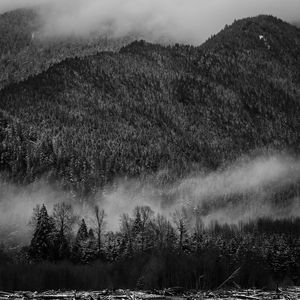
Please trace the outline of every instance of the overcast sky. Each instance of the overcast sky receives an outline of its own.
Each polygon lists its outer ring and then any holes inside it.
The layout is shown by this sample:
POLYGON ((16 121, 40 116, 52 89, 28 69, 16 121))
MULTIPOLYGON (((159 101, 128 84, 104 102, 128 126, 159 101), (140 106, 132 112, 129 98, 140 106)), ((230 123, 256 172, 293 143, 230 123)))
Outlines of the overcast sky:
POLYGON ((161 37, 165 37, 177 41, 190 42, 194 44, 200 43, 212 34, 216 33, 227 24, 231 24, 235 19, 262 14, 271 14, 290 22, 300 19, 299 15, 300 9, 300 0, 0 0, 0 14, 16 8, 31 7, 39 4, 43 6, 41 13, 45 24, 44 31, 49 35, 77 34, 84 35, 94 31, 106 32, 108 27, 116 36, 122 36, 132 32, 137 32, 142 36, 156 39, 161 37))

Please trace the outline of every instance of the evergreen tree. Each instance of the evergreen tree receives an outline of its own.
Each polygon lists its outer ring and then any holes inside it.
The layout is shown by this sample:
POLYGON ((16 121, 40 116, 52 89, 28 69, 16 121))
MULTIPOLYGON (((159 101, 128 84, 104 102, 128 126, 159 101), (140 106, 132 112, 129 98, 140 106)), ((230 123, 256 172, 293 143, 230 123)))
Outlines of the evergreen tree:
POLYGON ((62 230, 61 230, 57 232, 56 233, 54 241, 54 250, 53 248, 54 256, 55 260, 61 260, 68 259, 70 255, 70 246, 69 242, 64 234, 62 230))
POLYGON ((78 242, 82 241, 87 240, 88 236, 88 232, 86 224, 84 219, 82 219, 81 223, 76 236, 76 241, 78 242))
POLYGON ((72 250, 72 260, 77 263, 83 263, 84 261, 84 256, 85 252, 84 250, 86 246, 85 242, 87 241, 89 236, 88 233, 87 227, 84 219, 82 219, 81 223, 76 236, 74 244, 72 250))
POLYGON ((82 243, 82 262, 87 263, 88 263, 96 259, 98 255, 98 246, 97 241, 95 237, 94 232, 92 228, 90 228, 88 232, 88 237, 86 241, 82 243))
POLYGON ((95 237, 94 232, 92 228, 90 228, 88 234, 88 238, 91 240, 95 240, 95 237))
POLYGON ((134 213, 135 216, 133 224, 132 233, 133 231, 134 244, 133 246, 134 250, 138 252, 142 247, 142 238, 141 234, 142 232, 142 228, 141 213, 140 208, 139 206, 135 208, 134 213))
POLYGON ((35 260, 44 260, 51 259, 53 246, 53 235, 55 234, 55 230, 54 225, 52 219, 48 215, 47 209, 43 204, 39 211, 36 224, 36 227, 31 241, 30 250, 31 257, 35 260))
POLYGON ((174 249, 177 239, 176 233, 171 223, 168 220, 167 224, 166 233, 166 241, 165 246, 169 251, 174 249))
POLYGON ((152 234, 151 229, 149 225, 151 223, 151 219, 154 213, 153 213, 152 209, 148 206, 137 206, 134 210, 133 234, 135 241, 135 246, 138 252, 139 251, 143 251, 146 249, 150 239, 151 239, 152 234))
POLYGON ((134 216, 135 214, 134 218, 135 217, 133 225, 133 232, 136 236, 139 232, 140 233, 142 227, 141 214, 140 208, 138 205, 134 210, 134 216))
POLYGON ((40 209, 40 207, 41 209, 40 204, 37 204, 33 209, 32 217, 31 218, 28 224, 31 228, 34 231, 36 227, 39 214, 40 209))
POLYGON ((122 244, 122 256, 125 257, 131 257, 133 253, 134 236, 133 229, 133 222, 132 218, 130 218, 128 214, 123 214, 121 217, 121 224, 122 244))

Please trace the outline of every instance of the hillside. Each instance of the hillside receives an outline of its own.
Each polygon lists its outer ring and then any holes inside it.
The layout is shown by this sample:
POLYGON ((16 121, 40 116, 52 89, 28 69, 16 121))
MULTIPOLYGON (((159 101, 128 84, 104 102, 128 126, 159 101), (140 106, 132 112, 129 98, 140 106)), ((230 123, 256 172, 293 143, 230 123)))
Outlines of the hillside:
POLYGON ((179 45, 166 47, 147 43, 143 41, 134 42, 117 52, 102 52, 89 56, 64 59, 43 72, 24 81, 6 86, 0 93, 1 133, 1 164, 2 176, 17 182, 30 182, 44 175, 51 181, 58 181, 61 186, 74 190, 81 196, 91 193, 99 187, 111 182, 117 177, 130 177, 150 175, 162 170, 166 171, 158 178, 159 182, 168 182, 197 169, 212 170, 245 154, 250 154, 254 151, 288 151, 299 155, 300 133, 300 30, 269 15, 237 21, 199 47, 179 45))
POLYGON ((116 39, 110 39, 105 36, 95 35, 83 38, 79 37, 64 37, 46 38, 39 32, 42 27, 42 22, 35 10, 25 9, 20 9, 0 15, 0 89, 13 82, 17 82, 21 80, 25 80, 28 76, 37 74, 47 69, 52 65, 60 62, 68 57, 85 56, 97 53, 99 51, 116 51, 134 39, 127 37, 116 39))

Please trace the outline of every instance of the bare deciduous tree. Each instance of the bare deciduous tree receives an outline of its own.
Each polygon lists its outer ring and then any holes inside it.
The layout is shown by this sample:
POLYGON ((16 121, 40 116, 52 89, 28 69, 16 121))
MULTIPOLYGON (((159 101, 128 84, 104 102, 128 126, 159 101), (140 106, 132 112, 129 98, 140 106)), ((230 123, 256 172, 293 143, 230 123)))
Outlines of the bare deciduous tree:
POLYGON ((78 221, 78 216, 74 215, 73 209, 71 205, 64 202, 60 203, 58 203, 54 205, 53 212, 52 216, 57 230, 60 234, 64 236, 68 236, 71 234, 72 230, 72 226, 78 221))
POLYGON ((163 248, 164 245, 167 239, 168 229, 168 225, 169 227, 168 221, 165 216, 158 214, 154 220, 153 223, 155 234, 157 244, 160 249, 163 248))
POLYGON ((141 250, 143 251, 145 247, 145 243, 147 228, 154 214, 153 210, 148 206, 137 206, 134 210, 134 215, 139 215, 140 217, 140 225, 141 243, 141 250))
POLYGON ((95 229, 97 237, 97 243, 98 253, 102 252, 101 251, 102 243, 101 241, 105 225, 105 219, 106 215, 104 209, 100 209, 98 205, 95 205, 94 209, 95 223, 95 229))
POLYGON ((183 206, 180 210, 176 210, 173 214, 173 220, 179 233, 179 249, 182 250, 184 238, 187 233, 188 221, 188 215, 187 211, 183 206))

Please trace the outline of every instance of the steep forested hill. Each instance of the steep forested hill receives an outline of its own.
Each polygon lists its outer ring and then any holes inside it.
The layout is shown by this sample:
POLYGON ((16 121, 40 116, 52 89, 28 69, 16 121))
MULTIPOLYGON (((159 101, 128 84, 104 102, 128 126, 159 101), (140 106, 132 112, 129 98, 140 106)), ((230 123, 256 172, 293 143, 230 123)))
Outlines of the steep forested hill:
POLYGON ((30 9, 20 9, 0 15, 0 89, 11 83, 26 79, 28 76, 37 74, 44 70, 46 70, 52 65, 70 57, 91 55, 103 50, 117 51, 124 45, 133 40, 131 37, 127 37, 116 39, 109 39, 105 36, 97 35, 93 35, 84 38, 80 37, 45 37, 41 32, 43 24, 36 10, 30 9))
POLYGON ((69 58, 51 67, 46 71, 21 82, 7 86, 0 92, 1 150, 0 167, 4 176, 19 182, 30 182, 46 174, 50 180, 57 180, 63 186, 77 191, 80 195, 84 195, 119 176, 135 176, 155 173, 160 170, 168 170, 160 180, 172 180, 196 168, 213 169, 244 154, 257 150, 261 151, 284 150, 299 153, 300 137, 300 30, 269 15, 240 20, 228 27, 199 47, 178 45, 166 47, 147 43, 143 41, 135 42, 121 49, 118 53, 104 52, 82 58, 69 58))
POLYGON ((0 32, 1 36, 0 43, 0 47, 1 55, 12 54, 16 55, 19 52, 26 47, 30 45, 33 32, 38 29, 39 22, 38 18, 35 12, 31 10, 16 10, 0 15, 0 32))

